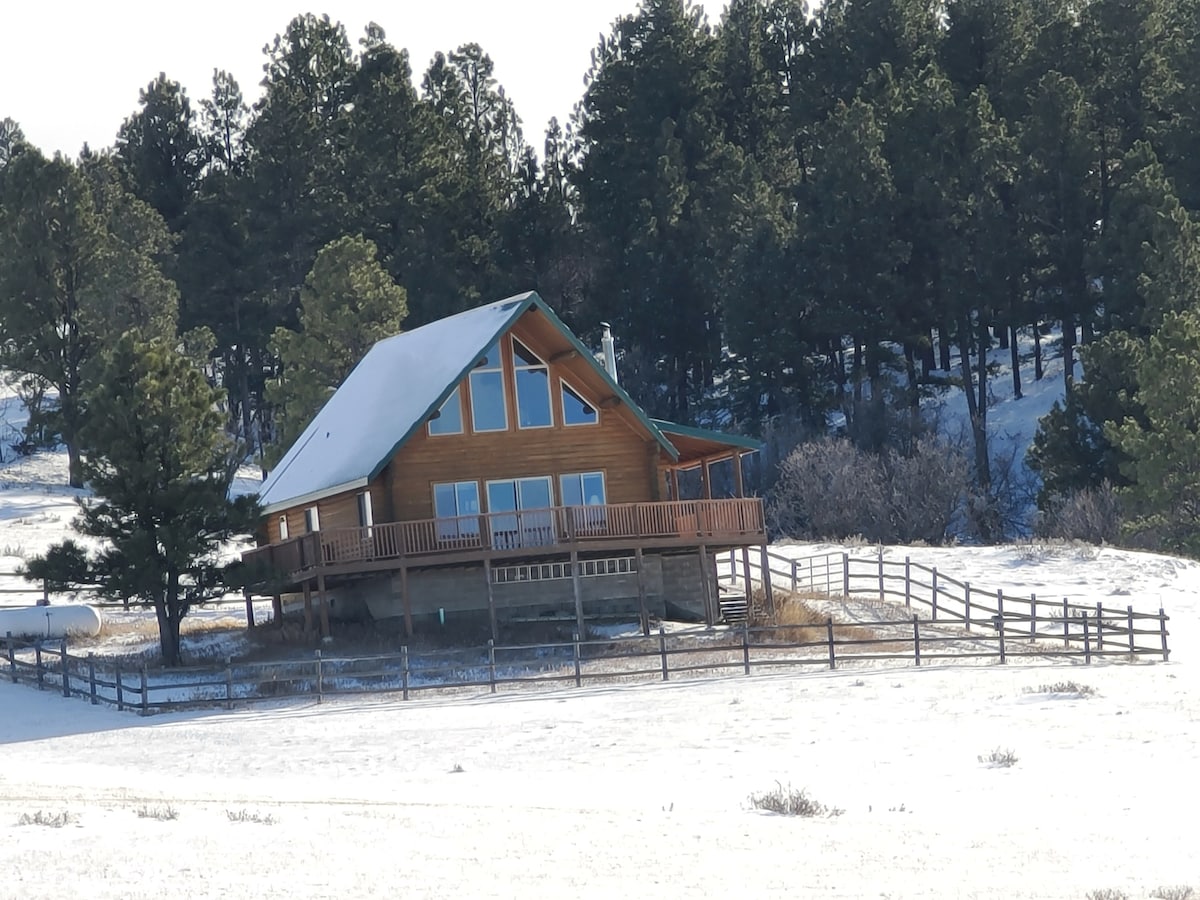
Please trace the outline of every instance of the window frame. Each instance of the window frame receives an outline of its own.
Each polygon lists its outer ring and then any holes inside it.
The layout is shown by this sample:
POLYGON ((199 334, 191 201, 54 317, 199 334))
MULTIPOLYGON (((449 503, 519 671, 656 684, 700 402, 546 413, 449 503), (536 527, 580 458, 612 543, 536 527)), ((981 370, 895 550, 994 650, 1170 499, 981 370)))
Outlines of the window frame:
POLYGON ((443 542, 471 540, 478 541, 481 531, 481 520, 483 516, 483 497, 478 480, 463 480, 448 482, 431 482, 431 491, 435 524, 438 540, 443 542), (438 508, 438 487, 451 487, 454 501, 456 516, 445 516, 440 514, 438 508), (473 489, 476 511, 463 512, 460 508, 460 488, 469 486, 473 489), (453 534, 446 532, 448 527, 453 529, 453 534))
POLYGON ((306 531, 308 534, 317 533, 321 530, 319 509, 319 505, 314 505, 305 508, 304 515, 306 531))
POLYGON ((576 388, 572 383, 565 378, 559 378, 560 410, 564 427, 586 427, 598 425, 600 421, 600 410, 597 404, 587 401, 583 393, 576 388), (586 422, 569 422, 566 407, 566 395, 568 391, 572 394, 583 404, 592 409, 593 420, 586 422))
POLYGON ((288 520, 286 512, 278 517, 279 539, 281 542, 289 540, 290 536, 288 520))
POLYGON ((462 393, 462 385, 458 384, 438 409, 439 415, 430 418, 427 424, 427 432, 429 436, 434 437, 457 435, 463 434, 465 430, 465 418, 463 414, 462 393), (457 430, 449 431, 435 430, 436 424, 445 418, 444 411, 453 400, 458 406, 458 413, 457 430))
POLYGON ((518 430, 533 430, 554 427, 555 421, 550 366, 524 342, 514 335, 509 334, 512 363, 512 376, 517 423, 518 430), (520 373, 538 373, 544 374, 545 396, 545 409, 548 421, 544 424, 534 424, 526 425, 522 423, 521 386, 520 373), (523 349, 523 355, 538 361, 532 364, 518 363, 518 345, 523 349))
POLYGON ((496 342, 488 347, 488 351, 477 366, 468 374, 470 395, 471 433, 495 433, 509 430, 508 417, 506 379, 504 375, 504 362, 503 339, 497 338, 496 342), (476 387, 477 379, 486 375, 496 375, 500 388, 500 408, 503 419, 503 426, 494 428, 481 428, 477 426, 476 403, 477 394, 476 387), (491 363, 490 357, 492 348, 496 350, 497 359, 494 366, 491 363))

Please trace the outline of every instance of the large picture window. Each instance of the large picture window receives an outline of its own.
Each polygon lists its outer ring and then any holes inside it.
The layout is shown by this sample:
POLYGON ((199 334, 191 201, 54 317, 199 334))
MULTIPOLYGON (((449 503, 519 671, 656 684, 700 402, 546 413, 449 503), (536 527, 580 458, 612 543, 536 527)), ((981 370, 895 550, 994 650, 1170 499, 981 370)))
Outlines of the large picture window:
POLYGON ((438 483, 433 485, 435 513, 439 540, 472 542, 477 541, 480 531, 479 525, 480 499, 478 483, 473 481, 450 483, 438 483))
POLYGON ((517 339, 512 339, 514 371, 519 427, 524 428, 550 427, 552 423, 548 367, 535 355, 517 339))
POLYGON ((429 435, 438 435, 459 434, 463 433, 463 420, 461 402, 461 389, 457 386, 439 409, 439 414, 429 422, 429 435))
POLYGON ((490 346, 485 356, 469 376, 470 386, 473 430, 477 432, 500 431, 507 429, 507 420, 501 350, 499 342, 490 346))
POLYGON ((493 545, 498 548, 539 546, 554 543, 554 534, 552 512, 551 480, 548 476, 492 481, 487 482, 487 498, 493 545))
POLYGON ((569 511, 576 534, 603 534, 607 527, 607 518, 605 486, 603 473, 598 472, 564 474, 560 476, 560 488, 562 505, 573 508, 569 511))
POLYGON ((590 404, 574 389, 562 381, 561 386, 561 395, 563 423, 568 426, 594 424, 598 423, 598 414, 594 406, 590 404))

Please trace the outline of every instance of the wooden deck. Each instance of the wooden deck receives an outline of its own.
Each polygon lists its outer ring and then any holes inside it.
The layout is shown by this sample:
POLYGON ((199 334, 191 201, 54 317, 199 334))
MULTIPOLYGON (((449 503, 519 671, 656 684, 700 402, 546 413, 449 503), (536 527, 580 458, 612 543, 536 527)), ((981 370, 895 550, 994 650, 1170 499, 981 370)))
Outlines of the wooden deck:
POLYGON ((459 564, 498 559, 639 548, 644 550, 698 547, 718 548, 764 544, 765 526, 762 502, 758 497, 715 500, 692 500, 550 508, 379 524, 368 527, 324 530, 251 550, 242 556, 247 566, 293 583, 319 575, 334 576, 393 570, 403 567, 459 564))

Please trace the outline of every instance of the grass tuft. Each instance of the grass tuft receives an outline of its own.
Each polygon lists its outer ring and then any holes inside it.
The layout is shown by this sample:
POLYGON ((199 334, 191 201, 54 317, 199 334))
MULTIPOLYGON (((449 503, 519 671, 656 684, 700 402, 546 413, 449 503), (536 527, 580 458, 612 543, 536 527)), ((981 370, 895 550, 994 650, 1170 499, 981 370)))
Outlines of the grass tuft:
POLYGON ((1187 885, 1174 885, 1172 886, 1160 886, 1151 891, 1149 896, 1155 900, 1192 900, 1196 896, 1193 888, 1187 885))
POLYGON ((263 814, 243 809, 238 811, 230 810, 225 811, 230 822, 239 823, 251 823, 267 825, 273 825, 277 821, 269 814, 263 814))
POLYGON ((1089 697, 1096 694, 1096 689, 1089 685, 1078 683, 1072 680, 1068 680, 1039 685, 1035 688, 1025 688, 1024 692, 1028 694, 1068 694, 1083 697, 1089 697))
POLYGON ((37 825, 55 828, 60 828, 77 821, 76 817, 65 810, 59 813, 48 813, 40 810, 32 814, 24 813, 18 818, 18 825, 37 825))
POLYGON ((172 821, 178 818, 179 814, 175 808, 168 804, 163 806, 150 806, 144 805, 136 811, 138 818, 147 818, 162 821, 172 821))
POLYGON ((1090 891, 1086 896, 1087 900, 1128 900, 1128 895, 1120 889, 1108 888, 1090 891))
POLYGON ((838 817, 845 811, 835 807, 830 807, 808 796, 806 790, 786 787, 777 781, 775 789, 761 793, 751 794, 749 800, 753 808, 781 815, 807 817, 838 817))
POLYGON ((987 754, 978 756, 978 761, 994 768, 1006 768, 1014 766, 1019 759, 1012 749, 997 748, 987 754))

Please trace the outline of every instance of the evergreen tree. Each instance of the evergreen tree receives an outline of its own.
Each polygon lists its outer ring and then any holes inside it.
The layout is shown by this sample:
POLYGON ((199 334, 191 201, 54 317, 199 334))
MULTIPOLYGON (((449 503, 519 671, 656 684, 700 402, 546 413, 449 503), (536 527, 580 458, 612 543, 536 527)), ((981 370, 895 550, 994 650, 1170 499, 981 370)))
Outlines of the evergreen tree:
MULTIPOLYGON (((95 496, 84 502, 74 526, 79 533, 102 540, 101 550, 86 562, 86 576, 75 573, 109 599, 133 599, 155 607, 163 662, 169 666, 181 665, 180 624, 193 604, 223 594, 225 586, 220 556, 224 544, 236 535, 252 532, 259 514, 251 497, 230 501, 229 491, 238 456, 222 430, 219 392, 208 386, 202 373, 164 341, 140 342, 130 333, 105 354, 87 397, 88 416, 79 438, 85 450, 84 475, 95 496)), ((71 547, 61 545, 27 566, 31 574, 57 577, 53 569, 72 556, 71 547)))
POLYGON ((18 123, 8 117, 0 119, 0 170, 3 170, 13 157, 25 143, 25 136, 18 123))
POLYGON ((405 291, 396 285, 378 262, 374 245, 360 236, 340 238, 321 249, 301 291, 300 331, 277 328, 271 346, 282 362, 282 377, 268 388, 268 398, 277 406, 277 453, 282 453, 301 433, 328 398, 376 341, 398 333, 407 312, 405 291))

